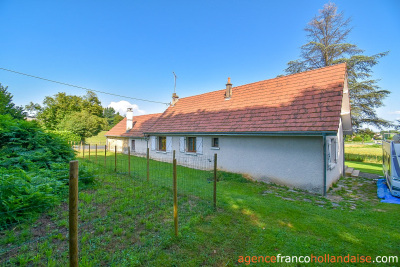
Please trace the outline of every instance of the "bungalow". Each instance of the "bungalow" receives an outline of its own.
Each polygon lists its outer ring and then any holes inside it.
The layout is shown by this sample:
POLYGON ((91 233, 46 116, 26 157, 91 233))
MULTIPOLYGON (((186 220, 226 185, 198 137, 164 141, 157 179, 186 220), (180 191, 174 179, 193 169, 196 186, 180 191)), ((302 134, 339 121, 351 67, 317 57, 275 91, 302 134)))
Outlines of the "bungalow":
POLYGON ((225 89, 180 99, 174 93, 171 105, 163 113, 133 117, 131 112, 127 112, 127 118, 112 129, 107 134, 109 145, 116 142, 124 142, 134 150, 144 152, 149 146, 151 158, 162 158, 176 149, 178 157, 212 160, 214 153, 218 153, 218 169, 245 174, 257 180, 282 184, 324 194, 328 188, 344 174, 344 143, 343 134, 352 134, 349 97, 347 82, 346 63, 331 66, 235 87, 230 82, 229 78, 225 89))

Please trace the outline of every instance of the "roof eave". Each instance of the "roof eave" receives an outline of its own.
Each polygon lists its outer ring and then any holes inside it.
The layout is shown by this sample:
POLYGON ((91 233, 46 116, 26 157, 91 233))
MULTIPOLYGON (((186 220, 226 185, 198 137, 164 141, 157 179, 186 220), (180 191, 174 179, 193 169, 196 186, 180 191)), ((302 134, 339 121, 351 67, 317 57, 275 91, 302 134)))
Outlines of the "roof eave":
POLYGON ((281 131, 277 132, 147 132, 143 134, 148 135, 198 135, 209 136, 213 135, 224 136, 317 136, 332 135, 336 135, 338 131, 281 131))
POLYGON ((107 137, 114 137, 129 138, 144 138, 144 136, 133 136, 119 135, 104 135, 107 137))

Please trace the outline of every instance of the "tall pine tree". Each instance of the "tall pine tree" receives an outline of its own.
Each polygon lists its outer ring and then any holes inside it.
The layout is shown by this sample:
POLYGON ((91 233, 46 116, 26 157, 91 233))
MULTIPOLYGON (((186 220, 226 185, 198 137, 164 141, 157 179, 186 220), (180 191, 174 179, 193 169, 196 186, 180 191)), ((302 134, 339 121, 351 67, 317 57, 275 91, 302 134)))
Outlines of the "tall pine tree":
POLYGON ((350 95, 352 122, 355 130, 363 125, 371 125, 379 128, 384 127, 391 126, 391 123, 377 116, 376 112, 376 108, 383 106, 383 100, 390 92, 386 90, 381 90, 377 83, 379 81, 372 78, 372 67, 378 63, 379 59, 388 54, 388 52, 384 52, 370 56, 363 55, 364 50, 359 49, 355 44, 346 43, 347 37, 351 31, 350 20, 344 18, 343 12, 338 13, 336 5, 332 3, 324 4, 323 9, 319 11, 319 15, 313 18, 306 27, 308 43, 301 47, 301 59, 289 62, 285 72, 291 74, 332 65, 347 62, 348 83, 350 95))

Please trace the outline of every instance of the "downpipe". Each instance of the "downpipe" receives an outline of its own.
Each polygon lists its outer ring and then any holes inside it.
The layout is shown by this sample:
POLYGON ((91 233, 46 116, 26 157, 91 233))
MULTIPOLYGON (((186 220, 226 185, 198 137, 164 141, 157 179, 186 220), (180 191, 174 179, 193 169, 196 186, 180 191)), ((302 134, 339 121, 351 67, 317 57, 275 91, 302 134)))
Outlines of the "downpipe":
POLYGON ((326 148, 326 134, 323 134, 323 196, 326 196, 326 186, 327 170, 326 165, 327 161, 326 148))

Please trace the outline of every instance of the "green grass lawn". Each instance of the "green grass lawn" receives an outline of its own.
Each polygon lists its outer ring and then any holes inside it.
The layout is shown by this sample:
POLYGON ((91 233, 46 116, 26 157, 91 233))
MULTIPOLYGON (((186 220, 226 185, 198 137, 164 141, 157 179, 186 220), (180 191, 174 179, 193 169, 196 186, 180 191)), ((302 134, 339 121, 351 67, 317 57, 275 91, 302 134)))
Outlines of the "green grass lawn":
POLYGON ((361 171, 362 172, 368 173, 377 174, 381 176, 383 175, 382 168, 382 164, 378 163, 357 162, 355 161, 346 161, 345 164, 346 165, 351 168, 353 168, 361 171))
POLYGON ((104 145, 106 142, 106 137, 104 135, 109 131, 102 131, 97 135, 86 139, 86 143, 89 144, 99 144, 104 145))
MULTIPOLYGON (((400 206, 378 202, 376 198, 376 188, 370 184, 364 183, 358 187, 368 198, 362 199, 346 197, 336 206, 327 198, 272 184, 250 182, 239 175, 219 172, 217 211, 212 210, 212 193, 211 172, 191 169, 182 166, 178 168, 179 237, 174 237, 173 224, 172 168, 170 163, 151 161, 150 181, 146 182, 146 162, 144 158, 132 157, 130 175, 128 175, 128 156, 117 155, 117 173, 113 172, 115 161, 114 153, 107 156, 107 170, 98 167, 95 156, 90 161, 80 159, 80 165, 86 165, 97 173, 98 183, 94 188, 80 191, 79 218, 80 266, 236 266, 239 256, 282 255, 348 255, 399 255, 400 235, 398 228, 400 206), (350 208, 356 202, 357 208, 350 208)), ((65 266, 68 262, 68 242, 67 237, 68 213, 66 203, 28 224, 24 224, 0 233, 0 257, 12 265, 25 264, 56 266, 65 266), (14 245, 19 249, 11 250, 14 245)), ((354 186, 362 180, 349 179, 344 182, 354 186)), ((98 165, 104 165, 104 156, 97 155, 98 165)), ((346 191, 338 190, 337 195, 344 195, 346 191)))

